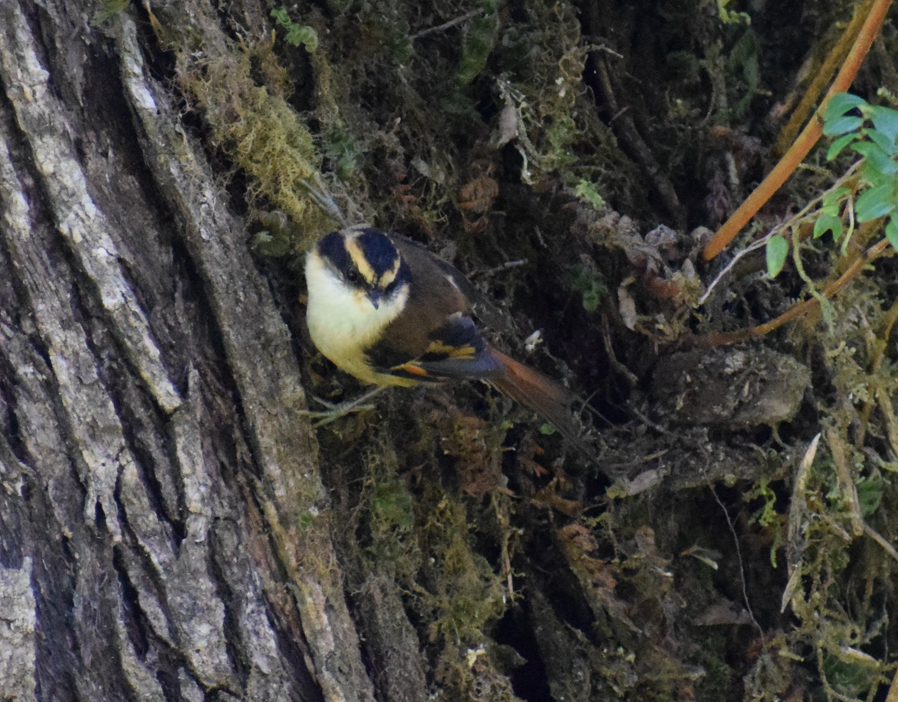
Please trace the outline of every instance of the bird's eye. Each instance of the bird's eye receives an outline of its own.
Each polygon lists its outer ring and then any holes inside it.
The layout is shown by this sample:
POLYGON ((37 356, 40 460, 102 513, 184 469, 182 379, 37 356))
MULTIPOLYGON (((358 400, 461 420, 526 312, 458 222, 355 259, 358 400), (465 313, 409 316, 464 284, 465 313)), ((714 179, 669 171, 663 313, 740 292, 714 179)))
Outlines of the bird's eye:
POLYGON ((360 275, 358 271, 354 268, 346 269, 345 276, 348 282, 353 283, 358 283, 360 279, 360 275))

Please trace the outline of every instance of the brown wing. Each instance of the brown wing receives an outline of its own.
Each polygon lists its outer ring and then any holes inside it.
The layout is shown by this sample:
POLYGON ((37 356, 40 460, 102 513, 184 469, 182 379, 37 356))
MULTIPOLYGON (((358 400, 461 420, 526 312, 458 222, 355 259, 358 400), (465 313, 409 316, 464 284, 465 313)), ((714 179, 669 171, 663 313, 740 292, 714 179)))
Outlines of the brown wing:
POLYGON ((469 313, 469 302, 457 281, 464 278, 460 273, 422 247, 406 239, 398 239, 394 242, 409 270, 411 280, 410 303, 395 321, 388 326, 381 340, 367 351, 369 362, 380 372, 423 382, 436 382, 450 378, 487 379, 501 371, 492 358, 485 353, 487 346, 469 313))
POLYGON ((451 281, 466 300, 467 308, 472 313, 484 324, 493 331, 507 333, 515 331, 511 318, 495 306, 488 296, 475 287, 460 271, 428 250, 421 244, 400 235, 392 234, 391 239, 403 258, 416 257, 420 261, 424 259, 428 260, 441 271, 443 275, 451 281))
POLYGON ((408 265, 411 277, 410 303, 399 317, 387 328, 384 337, 392 347, 403 350, 406 355, 400 362, 416 359, 425 353, 433 340, 433 333, 444 325, 449 318, 457 314, 468 315, 469 308, 466 297, 452 279, 446 275, 441 266, 434 263, 441 261, 425 249, 405 239, 397 239, 395 243, 404 262, 408 265))

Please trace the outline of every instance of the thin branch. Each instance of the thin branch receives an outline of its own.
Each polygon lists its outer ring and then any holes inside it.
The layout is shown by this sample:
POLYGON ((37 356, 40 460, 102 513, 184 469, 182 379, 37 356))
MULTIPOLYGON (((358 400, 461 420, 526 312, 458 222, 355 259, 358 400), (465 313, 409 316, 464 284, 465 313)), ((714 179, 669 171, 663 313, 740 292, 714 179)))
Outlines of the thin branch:
POLYGON ((422 31, 411 36, 410 39, 413 41, 428 35, 449 29, 455 26, 484 13, 483 9, 479 8, 470 11, 456 18, 445 23, 422 31))
MULTIPOLYGON (((863 525, 864 533, 875 541, 894 559, 898 562, 898 550, 882 536, 866 524, 863 525)), ((890 700, 891 698, 891 692, 890 694, 890 700)))
POLYGON ((733 537, 739 568, 741 585, 744 603, 753 623, 763 638, 764 633, 754 614, 749 601, 746 579, 741 550, 737 533, 728 511, 715 490, 713 485, 709 485, 711 491, 724 514, 733 537))
POLYGON ((779 139, 773 149, 773 153, 778 156, 782 156, 787 150, 788 146, 794 139, 801 125, 812 111, 815 102, 824 90, 826 85, 843 61, 861 29, 864 19, 869 15, 870 9, 874 0, 864 0, 856 6, 854 15, 838 40, 829 53, 792 114, 788 122, 781 131, 779 139))
POLYGON ((698 302, 698 304, 704 304, 717 284, 735 265, 741 259, 748 254, 760 248, 764 247, 771 238, 778 233, 795 225, 823 200, 827 194, 846 184, 854 175, 863 161, 862 159, 857 161, 825 192, 810 202, 806 206, 787 221, 778 225, 769 231, 765 236, 751 244, 743 250, 738 252, 722 271, 716 276, 698 302))
MULTIPOLYGON (((710 334, 700 338, 698 343, 708 346, 717 346, 735 343, 762 336, 799 317, 818 307, 820 303, 817 299, 810 299, 797 304, 775 319, 767 323, 735 332, 710 334)), ((884 253, 890 245, 887 239, 882 239, 874 245, 868 248, 863 255, 858 257, 838 279, 824 288, 822 294, 824 298, 832 297, 853 279, 865 266, 884 253)))

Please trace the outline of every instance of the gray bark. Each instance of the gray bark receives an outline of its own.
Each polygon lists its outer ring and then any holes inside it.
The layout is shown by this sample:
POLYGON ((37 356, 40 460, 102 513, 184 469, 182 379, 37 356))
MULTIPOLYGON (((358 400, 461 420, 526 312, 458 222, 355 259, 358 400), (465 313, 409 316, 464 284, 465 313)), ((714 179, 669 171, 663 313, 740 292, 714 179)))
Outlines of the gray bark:
POLYGON ((11 700, 239 699, 365 700, 374 698, 344 597, 331 539, 331 515, 319 475, 315 437, 298 411, 306 406, 296 357, 266 281, 247 251, 244 222, 232 214, 200 148, 181 128, 170 92, 150 76, 132 17, 122 13, 101 30, 90 23, 92 6, 62 1, 40 5, 0 1, 0 479, 0 698, 11 700))

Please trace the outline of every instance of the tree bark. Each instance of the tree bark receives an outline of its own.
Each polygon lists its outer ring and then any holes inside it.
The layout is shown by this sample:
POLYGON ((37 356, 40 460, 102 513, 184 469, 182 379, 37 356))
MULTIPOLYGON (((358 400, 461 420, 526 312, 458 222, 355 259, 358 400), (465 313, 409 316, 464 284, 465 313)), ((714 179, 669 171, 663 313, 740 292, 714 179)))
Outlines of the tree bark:
POLYGON ((172 699, 333 700, 368 700, 374 698, 344 597, 331 539, 332 521, 319 473, 316 440, 299 412, 305 405, 296 356, 268 286, 249 255, 243 222, 232 214, 201 149, 181 130, 170 90, 151 77, 133 18, 124 12, 102 31, 91 25, 90 4, 0 2, 0 201, 3 211, 0 239, 0 570, 0 686, 3 699, 89 700, 172 699))

